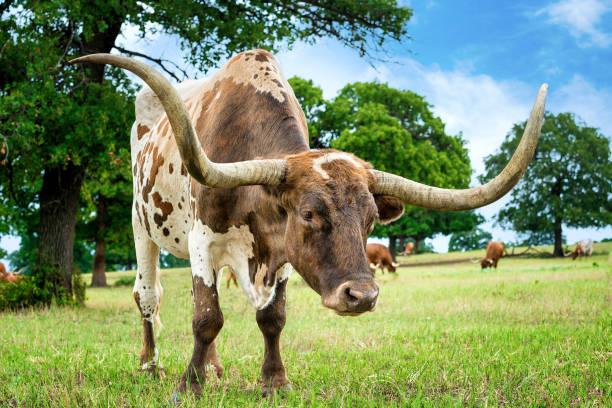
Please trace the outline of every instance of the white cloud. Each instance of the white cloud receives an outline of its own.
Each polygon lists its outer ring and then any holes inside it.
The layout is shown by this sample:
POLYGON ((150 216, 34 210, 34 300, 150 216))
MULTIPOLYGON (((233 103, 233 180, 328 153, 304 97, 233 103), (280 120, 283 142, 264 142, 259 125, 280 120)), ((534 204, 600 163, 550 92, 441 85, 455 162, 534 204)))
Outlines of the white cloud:
POLYGON ((612 2, 609 0, 562 0, 537 11, 535 15, 548 15, 550 24, 558 24, 567 28, 572 36, 581 41, 578 45, 585 46, 592 46, 607 47, 612 45, 612 34, 600 30, 598 26, 604 15, 612 11, 612 2))
POLYGON ((576 114, 585 121, 587 125, 599 128, 602 133, 608 137, 612 137, 612 89, 608 88, 597 88, 583 77, 577 74, 575 74, 568 83, 560 87, 551 97, 550 105, 555 112, 572 112, 576 114))

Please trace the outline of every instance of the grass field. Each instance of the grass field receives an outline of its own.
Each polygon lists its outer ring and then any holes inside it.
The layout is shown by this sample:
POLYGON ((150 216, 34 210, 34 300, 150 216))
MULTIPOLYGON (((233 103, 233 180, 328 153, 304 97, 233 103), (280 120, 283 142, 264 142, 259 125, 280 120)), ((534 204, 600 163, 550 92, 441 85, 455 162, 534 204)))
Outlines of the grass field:
MULTIPOLYGON (((221 289, 220 297, 226 323, 216 343, 225 371, 223 379, 207 382, 203 399, 185 398, 184 406, 473 406, 612 406, 612 275, 611 244, 597 244, 594 257, 573 262, 569 259, 514 258, 502 259, 498 270, 483 270, 470 262, 448 265, 400 268, 396 275, 376 275, 382 290, 376 310, 358 317, 340 317, 321 306, 320 298, 295 273, 289 281, 287 322, 282 339, 282 354, 294 391, 282 398, 261 399, 259 377, 264 342, 255 321, 254 312, 238 288, 221 289)), ((192 352, 190 276, 189 269, 163 270, 162 281, 165 291, 161 315, 165 326, 157 340, 167 379, 158 380, 138 373, 142 328, 130 287, 88 289, 86 308, 61 308, 0 314, 0 406, 134 406, 151 407, 167 405, 192 352)), ((443 260, 458 254, 425 256, 421 259, 443 260)), ((134 273, 109 273, 110 282, 134 273)), ((418 255, 403 262, 419 262, 418 255)), ((466 255, 476 257, 482 254, 475 252, 466 255)))

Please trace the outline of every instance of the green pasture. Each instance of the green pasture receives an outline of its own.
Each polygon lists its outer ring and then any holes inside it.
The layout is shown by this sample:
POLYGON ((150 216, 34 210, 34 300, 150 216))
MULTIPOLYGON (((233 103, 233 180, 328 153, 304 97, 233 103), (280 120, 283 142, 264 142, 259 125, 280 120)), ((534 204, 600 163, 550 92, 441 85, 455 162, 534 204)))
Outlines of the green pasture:
MULTIPOLYGON (((503 258, 497 270, 482 270, 468 259, 482 256, 483 252, 414 256, 400 259, 404 263, 435 262, 453 258, 469 260, 460 263, 399 268, 396 275, 376 275, 381 288, 377 310, 358 317, 340 317, 322 307, 319 297, 295 274, 291 277, 288 292, 287 323, 282 338, 282 355, 294 390, 283 398, 261 399, 259 377, 264 345, 253 312, 239 288, 221 289, 220 298, 226 323, 216 343, 225 371, 222 380, 213 379, 204 387, 205 396, 198 400, 187 396, 183 406, 341 406, 345 407, 416 406, 612 406, 612 262, 609 244, 596 244, 594 257, 581 260, 542 258, 503 258)), ((166 406, 192 352, 190 274, 188 269, 163 270, 164 296, 161 315, 164 326, 157 340, 167 378, 160 380, 138 373, 142 331, 139 315, 129 286, 89 289, 85 308, 61 308, 0 314, 0 407, 122 406, 147 407, 166 406)), ((133 272, 109 273, 110 284, 133 272)))

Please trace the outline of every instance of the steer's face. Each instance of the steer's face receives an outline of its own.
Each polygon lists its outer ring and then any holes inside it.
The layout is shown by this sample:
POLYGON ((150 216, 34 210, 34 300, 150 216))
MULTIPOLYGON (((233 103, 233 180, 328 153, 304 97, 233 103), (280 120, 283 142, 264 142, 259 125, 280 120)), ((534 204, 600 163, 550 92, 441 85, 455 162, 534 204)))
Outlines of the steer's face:
POLYGON ((342 315, 355 315, 374 309, 378 295, 378 288, 368 267, 365 248, 367 238, 377 220, 384 222, 396 219, 403 211, 403 204, 396 198, 385 196, 374 197, 370 192, 374 180, 367 169, 369 165, 352 155, 334 151, 319 151, 301 154, 288 159, 289 167, 286 189, 283 193, 283 205, 287 211, 287 222, 285 241, 289 261, 312 288, 321 295, 323 304, 342 315))

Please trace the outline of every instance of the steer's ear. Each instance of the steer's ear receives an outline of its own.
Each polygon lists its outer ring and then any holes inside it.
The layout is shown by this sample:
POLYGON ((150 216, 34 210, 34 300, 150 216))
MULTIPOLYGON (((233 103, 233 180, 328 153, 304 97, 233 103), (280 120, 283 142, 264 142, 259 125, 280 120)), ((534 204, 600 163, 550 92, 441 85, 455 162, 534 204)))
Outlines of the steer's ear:
POLYGON ((376 205, 378 209, 379 219, 380 224, 387 224, 396 220, 403 214, 404 210, 404 205, 402 201, 396 197, 384 195, 375 195, 374 197, 376 205))

